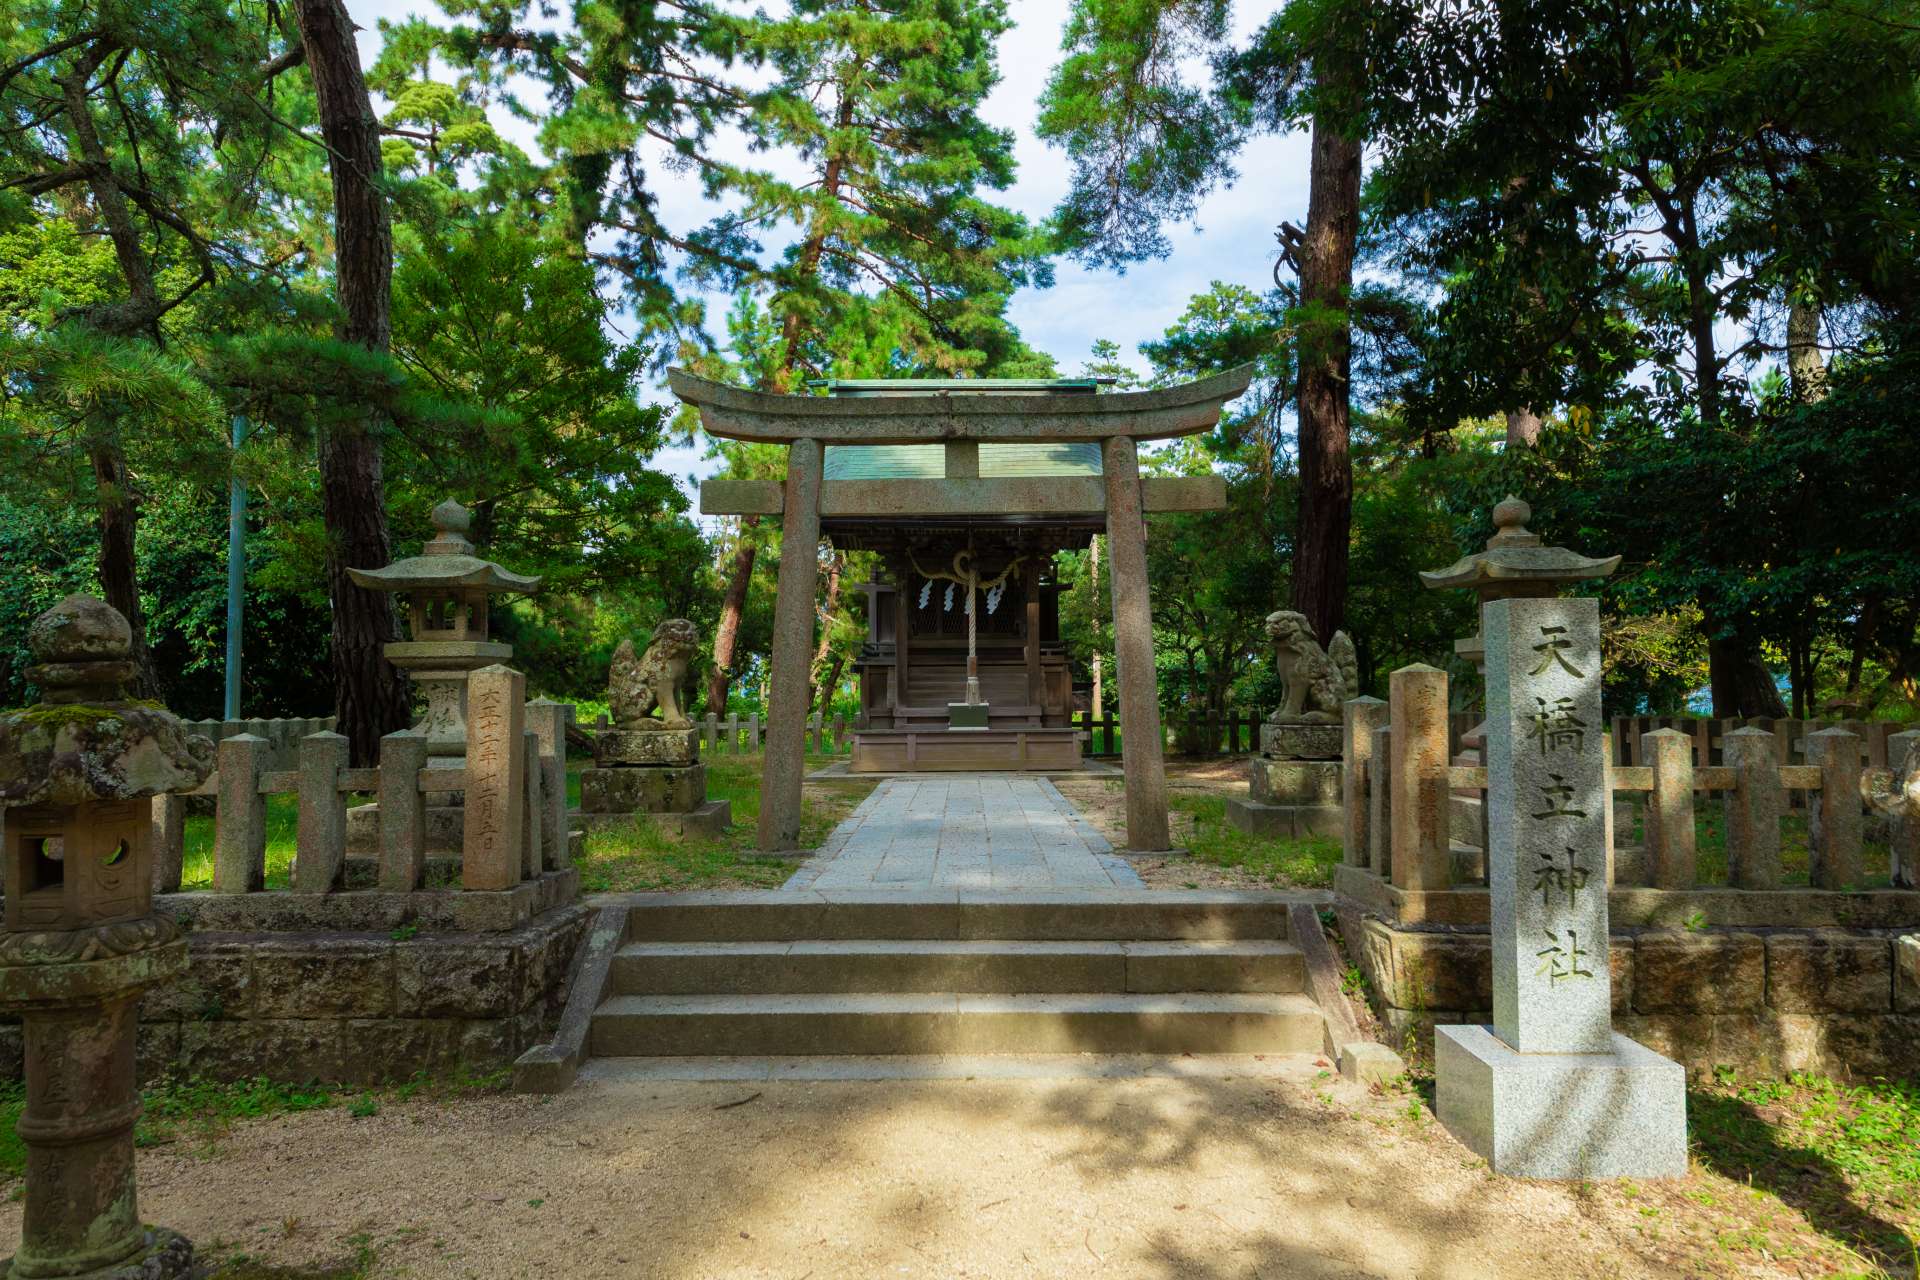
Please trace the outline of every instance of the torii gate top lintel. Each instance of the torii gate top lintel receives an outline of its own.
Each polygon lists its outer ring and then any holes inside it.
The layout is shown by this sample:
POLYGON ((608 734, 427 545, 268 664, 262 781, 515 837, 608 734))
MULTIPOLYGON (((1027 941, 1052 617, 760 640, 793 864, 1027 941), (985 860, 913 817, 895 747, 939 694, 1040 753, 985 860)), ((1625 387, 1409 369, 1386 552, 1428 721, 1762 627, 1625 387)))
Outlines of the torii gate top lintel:
POLYGON ((824 444, 909 444, 971 439, 985 442, 1151 440, 1194 434, 1216 426, 1222 405, 1246 391, 1255 370, 1251 364, 1181 385, 1139 392, 1040 396, 1015 392, 940 392, 875 396, 797 396, 759 392, 703 379, 677 368, 669 370, 669 386, 680 399, 699 408, 705 431, 717 437, 767 443, 789 443, 808 438, 824 444))

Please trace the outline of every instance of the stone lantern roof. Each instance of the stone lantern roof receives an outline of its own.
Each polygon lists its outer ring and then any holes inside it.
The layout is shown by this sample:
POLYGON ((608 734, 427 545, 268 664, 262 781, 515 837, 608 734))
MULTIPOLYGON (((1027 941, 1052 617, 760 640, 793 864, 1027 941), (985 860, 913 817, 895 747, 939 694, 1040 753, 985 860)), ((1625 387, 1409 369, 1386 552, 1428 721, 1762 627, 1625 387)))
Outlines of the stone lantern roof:
POLYGON ((467 510, 451 498, 435 507, 431 515, 437 534, 424 545, 420 555, 403 559, 381 568, 347 570, 354 582, 365 588, 390 592, 477 590, 489 593, 532 592, 542 578, 514 573, 493 562, 475 557, 473 544, 465 537, 472 522, 467 510))
POLYGON ((76 805, 99 801, 126 801, 197 788, 214 768, 214 747, 207 739, 187 734, 180 720, 158 704, 127 699, 124 686, 133 674, 130 626, 122 615, 97 598, 73 594, 36 618, 29 629, 29 645, 37 661, 24 674, 44 690, 39 704, 0 715, 0 808, 76 805))
POLYGON ((1622 557, 1590 558, 1565 548, 1542 546, 1542 539, 1525 528, 1532 511, 1527 503, 1510 494, 1492 510, 1496 531, 1482 550, 1438 571, 1421 571, 1418 576, 1429 589, 1462 588, 1474 591, 1482 601, 1505 598, 1553 596, 1562 584, 1610 576, 1617 568, 1622 557))

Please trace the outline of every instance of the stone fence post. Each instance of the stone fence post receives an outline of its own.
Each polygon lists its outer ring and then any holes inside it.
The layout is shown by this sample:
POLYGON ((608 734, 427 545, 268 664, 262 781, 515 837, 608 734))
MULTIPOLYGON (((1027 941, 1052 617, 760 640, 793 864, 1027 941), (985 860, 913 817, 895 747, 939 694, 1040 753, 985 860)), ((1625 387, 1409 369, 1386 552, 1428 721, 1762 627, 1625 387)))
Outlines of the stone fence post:
POLYGON ((164 793, 152 797, 153 889, 154 893, 174 893, 180 891, 183 876, 186 800, 183 795, 164 793))
POLYGON ((382 736, 378 763, 380 839, 378 883, 383 892, 410 892, 422 886, 426 861, 426 805, 418 777, 428 764, 428 738, 424 731, 409 728, 382 736))
POLYGON ((1392 782, 1394 758, 1393 736, 1390 724, 1384 723, 1373 731, 1367 778, 1369 869, 1384 880, 1392 876, 1392 782))
POLYGON ((1694 887, 1697 859, 1694 798, 1693 741, 1689 736, 1671 728, 1652 731, 1642 735, 1642 749, 1651 764, 1653 786, 1645 814, 1648 884, 1655 889, 1682 890, 1694 887))
MULTIPOLYGON (((1891 886, 1897 888, 1912 888, 1920 884, 1920 815, 1913 811, 1911 804, 1920 801, 1920 796, 1910 796, 1908 812, 1891 818, 1889 834, 1891 886)), ((1887 758, 1895 787, 1900 787, 1920 762, 1920 730, 1908 730, 1890 736, 1887 741, 1887 758)))
POLYGON ((346 841, 346 798, 339 788, 339 774, 349 763, 349 742, 343 735, 322 731, 303 738, 298 747, 298 820, 293 888, 301 892, 326 893, 344 884, 346 841))
POLYGON ((462 885, 469 890, 509 890, 520 882, 523 864, 523 808, 525 804, 524 675, 497 663, 474 672, 469 679, 464 833, 462 859, 462 885))
POLYGON ((1808 763, 1821 769, 1821 788, 1809 823, 1810 884, 1817 889, 1846 889, 1858 883, 1862 835, 1860 738, 1856 734, 1836 728, 1809 734, 1804 740, 1808 763))
POLYGON ((1724 799, 1726 840, 1730 886, 1737 889, 1770 890, 1779 888, 1781 872, 1781 819, 1787 799, 1779 775, 1779 747, 1774 733, 1748 726, 1728 732, 1723 736, 1723 759, 1735 775, 1735 786, 1724 799))
POLYGON ((1445 672, 1421 663, 1394 671, 1390 678, 1390 711, 1394 759, 1390 774, 1392 883, 1405 890, 1437 890, 1449 887, 1451 872, 1447 817, 1448 775, 1448 678, 1445 672))
MULTIPOLYGON (((539 737, 541 748, 540 760, 543 804, 542 825, 542 867, 549 871, 563 869, 568 861, 568 818, 566 788, 566 751, 567 729, 574 716, 574 705, 540 698, 529 704, 526 712, 529 726, 539 737)), ((714 719, 710 714, 707 721, 711 725, 714 719)))
POLYGON ((238 894, 262 891, 265 886, 265 800, 259 788, 269 743, 253 734, 241 734, 221 740, 217 748, 218 787, 214 866, 212 888, 215 893, 238 894))
POLYGON ((1343 860, 1346 865, 1360 867, 1369 866, 1369 809, 1370 763, 1373 757, 1375 731, 1387 724, 1388 704, 1377 698, 1361 696, 1346 701, 1343 713, 1343 752, 1345 766, 1342 783, 1344 817, 1343 860))
POLYGON ((545 802, 540 738, 533 729, 523 729, 524 764, 523 769, 524 796, 522 803, 522 879, 537 879, 541 873, 544 841, 543 836, 545 802))

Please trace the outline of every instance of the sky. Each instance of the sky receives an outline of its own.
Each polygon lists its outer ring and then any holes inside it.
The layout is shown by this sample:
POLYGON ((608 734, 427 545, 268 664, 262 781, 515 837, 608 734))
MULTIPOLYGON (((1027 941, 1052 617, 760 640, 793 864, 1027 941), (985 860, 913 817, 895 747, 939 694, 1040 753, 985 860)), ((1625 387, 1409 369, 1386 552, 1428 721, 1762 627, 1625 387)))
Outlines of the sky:
MULTIPOLYGON (((1190 224, 1168 228, 1172 250, 1165 259, 1133 265, 1124 273, 1059 261, 1051 289, 1023 289, 1013 298, 1009 314, 1031 346, 1054 355, 1063 374, 1077 372, 1099 338, 1116 342, 1138 365, 1137 344, 1160 336, 1182 313, 1190 296, 1206 291, 1215 280, 1261 289, 1268 286, 1275 254, 1274 229, 1281 221, 1305 222, 1309 155, 1306 135, 1256 137, 1237 158, 1240 180, 1207 196, 1190 224)), ((984 106, 986 120, 1014 133, 1018 166, 1016 181, 996 201, 1035 220, 1048 216, 1067 189, 1068 163, 1064 154, 1037 139, 1034 130, 1038 96, 1059 58, 1068 0, 1013 0, 1009 7, 1017 25, 1002 37, 999 56, 1002 79, 984 106)), ((668 225, 695 226, 719 208, 704 200, 694 179, 650 165, 649 177, 668 225)), ((347 7, 359 26, 362 61, 370 64, 379 51, 378 19, 437 15, 434 5, 410 0, 347 0, 347 7)), ((653 464, 689 486, 715 468, 699 445, 663 450, 653 464)), ((1244 35, 1263 21, 1268 5, 1237 5, 1236 35, 1244 35)), ((516 142, 535 151, 530 133, 521 123, 496 122, 516 142)), ((718 336, 728 299, 709 298, 710 329, 718 336)), ((671 405, 670 392, 655 386, 644 399, 671 405)))

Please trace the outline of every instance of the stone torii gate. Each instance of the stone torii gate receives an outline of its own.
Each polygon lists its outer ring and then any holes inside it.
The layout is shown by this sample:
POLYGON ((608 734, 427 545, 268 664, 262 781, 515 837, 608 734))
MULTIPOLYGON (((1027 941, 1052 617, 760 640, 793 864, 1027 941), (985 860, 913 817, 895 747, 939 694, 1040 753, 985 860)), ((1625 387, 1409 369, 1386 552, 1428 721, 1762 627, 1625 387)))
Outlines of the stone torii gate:
POLYGON ((1170 839, 1147 572, 1145 513, 1224 508, 1224 482, 1217 476, 1141 479, 1138 442, 1196 434, 1217 426, 1222 405, 1247 389, 1251 365, 1204 379, 1147 392, 1094 395, 1038 395, 981 381, 981 390, 843 398, 768 394, 715 383, 674 368, 668 375, 673 392, 699 410, 705 431, 716 437, 788 446, 785 481, 708 480, 700 488, 703 514, 780 516, 786 547, 806 552, 780 556, 758 842, 763 851, 789 851, 798 845, 816 589, 822 516, 1104 516, 1109 548, 1129 848, 1165 851, 1170 839), (828 445, 944 444, 944 475, 937 479, 823 480, 824 450, 828 445), (1011 442, 1100 444, 1103 470, 1099 477, 995 478, 980 475, 979 446, 1011 442))

